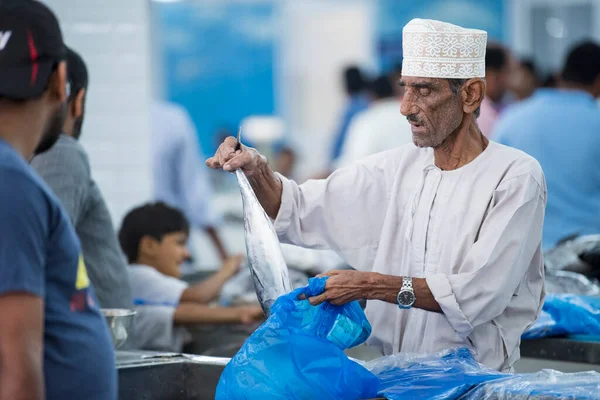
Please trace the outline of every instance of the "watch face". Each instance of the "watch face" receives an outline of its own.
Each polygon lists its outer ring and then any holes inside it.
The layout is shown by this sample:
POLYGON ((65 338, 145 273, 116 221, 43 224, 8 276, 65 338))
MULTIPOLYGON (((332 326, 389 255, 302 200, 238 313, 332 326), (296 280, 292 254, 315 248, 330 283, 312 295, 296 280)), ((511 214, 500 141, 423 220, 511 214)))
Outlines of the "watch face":
POLYGON ((409 291, 403 291, 399 293, 398 297, 398 301, 400 305, 402 305, 407 306, 412 305, 415 300, 415 297, 413 292, 409 291))

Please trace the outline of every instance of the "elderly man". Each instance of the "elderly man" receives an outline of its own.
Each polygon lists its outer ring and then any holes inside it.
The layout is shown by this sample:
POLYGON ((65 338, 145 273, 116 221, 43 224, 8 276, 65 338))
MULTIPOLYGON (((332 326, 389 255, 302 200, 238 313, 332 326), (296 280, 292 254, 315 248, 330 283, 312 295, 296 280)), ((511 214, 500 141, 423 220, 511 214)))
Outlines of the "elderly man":
POLYGON ((520 335, 537 318, 544 295, 544 280, 541 239, 546 193, 544 178, 539 164, 525 153, 488 141, 477 126, 476 117, 485 92, 484 56, 487 36, 484 31, 466 29, 438 21, 414 19, 403 30, 404 56, 401 81, 406 90, 400 111, 412 124, 413 143, 375 155, 333 173, 328 179, 309 181, 301 186, 272 172, 265 159, 252 149, 235 150, 236 139, 228 138, 207 165, 229 171, 241 168, 247 174, 262 205, 271 217, 282 240, 308 247, 334 249, 359 271, 330 271, 325 293, 309 300, 314 304, 325 301, 340 304, 359 299, 367 299, 367 315, 374 328, 368 344, 379 347, 385 355, 397 352, 433 352, 447 347, 464 346, 471 348, 481 363, 502 371, 510 371, 519 357, 520 335))

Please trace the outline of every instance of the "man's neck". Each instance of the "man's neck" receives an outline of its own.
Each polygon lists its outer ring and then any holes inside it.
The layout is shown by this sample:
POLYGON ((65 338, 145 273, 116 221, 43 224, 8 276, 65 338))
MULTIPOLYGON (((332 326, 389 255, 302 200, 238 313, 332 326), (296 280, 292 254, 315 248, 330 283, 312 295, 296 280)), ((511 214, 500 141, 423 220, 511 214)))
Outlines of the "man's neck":
POLYGON ((73 137, 74 124, 74 120, 71 118, 70 113, 67 113, 64 124, 63 125, 62 133, 66 135, 66 136, 73 137))
POLYGON ((25 110, 10 106, 3 107, 0 113, 0 137, 13 147, 25 160, 30 160, 42 135, 43 128, 39 117, 32 115, 25 110))
POLYGON ((484 151, 490 141, 482 134, 477 125, 474 116, 469 115, 465 117, 458 129, 454 132, 438 147, 434 149, 434 158, 436 166, 443 170, 452 170, 457 169, 467 164, 472 161, 484 151))

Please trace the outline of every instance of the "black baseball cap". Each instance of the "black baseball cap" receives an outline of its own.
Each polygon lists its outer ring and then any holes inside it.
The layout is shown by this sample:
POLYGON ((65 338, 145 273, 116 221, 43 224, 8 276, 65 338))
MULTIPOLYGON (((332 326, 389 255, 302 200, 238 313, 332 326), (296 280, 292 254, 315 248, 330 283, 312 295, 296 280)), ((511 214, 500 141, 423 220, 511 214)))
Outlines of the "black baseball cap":
POLYGON ((27 99, 39 97, 46 89, 49 79, 59 62, 66 59, 66 50, 57 18, 49 8, 37 0, 0 0, 0 96, 15 99, 27 99))

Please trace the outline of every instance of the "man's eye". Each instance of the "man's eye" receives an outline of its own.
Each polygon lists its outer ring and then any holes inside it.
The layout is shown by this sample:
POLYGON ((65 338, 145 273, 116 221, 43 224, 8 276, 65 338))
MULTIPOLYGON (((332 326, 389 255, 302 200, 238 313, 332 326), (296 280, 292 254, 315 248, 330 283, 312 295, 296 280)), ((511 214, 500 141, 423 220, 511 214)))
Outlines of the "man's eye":
POLYGON ((431 89, 429 88, 421 88, 420 87, 419 92, 422 96, 427 96, 431 93, 431 89))

